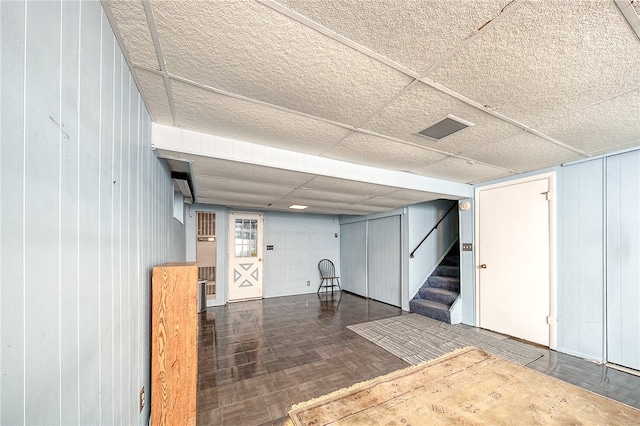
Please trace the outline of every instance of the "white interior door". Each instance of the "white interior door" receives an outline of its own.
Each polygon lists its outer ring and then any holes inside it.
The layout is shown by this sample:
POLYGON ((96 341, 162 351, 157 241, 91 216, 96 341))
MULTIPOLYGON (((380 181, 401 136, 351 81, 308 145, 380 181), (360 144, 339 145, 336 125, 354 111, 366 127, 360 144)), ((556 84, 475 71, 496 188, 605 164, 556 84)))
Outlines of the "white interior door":
POLYGON ((257 298, 261 298, 263 294, 263 240, 263 214, 239 213, 230 213, 229 232, 229 301, 233 301, 257 298))
POLYGON ((550 341, 550 331, 548 320, 550 312, 550 210, 547 196, 550 186, 548 178, 478 190, 478 292, 479 326, 488 329, 548 346, 550 341))

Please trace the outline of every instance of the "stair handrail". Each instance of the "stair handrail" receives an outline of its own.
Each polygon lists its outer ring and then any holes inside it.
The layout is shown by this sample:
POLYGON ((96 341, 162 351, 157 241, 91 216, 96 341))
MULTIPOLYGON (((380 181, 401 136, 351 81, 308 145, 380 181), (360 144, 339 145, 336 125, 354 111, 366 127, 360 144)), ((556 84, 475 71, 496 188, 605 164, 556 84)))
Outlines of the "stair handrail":
POLYGON ((454 203, 442 217, 431 229, 421 241, 414 249, 410 254, 410 258, 414 258, 414 254, 418 249, 427 239, 431 234, 439 225, 449 214, 452 210, 456 207, 457 203, 454 203))

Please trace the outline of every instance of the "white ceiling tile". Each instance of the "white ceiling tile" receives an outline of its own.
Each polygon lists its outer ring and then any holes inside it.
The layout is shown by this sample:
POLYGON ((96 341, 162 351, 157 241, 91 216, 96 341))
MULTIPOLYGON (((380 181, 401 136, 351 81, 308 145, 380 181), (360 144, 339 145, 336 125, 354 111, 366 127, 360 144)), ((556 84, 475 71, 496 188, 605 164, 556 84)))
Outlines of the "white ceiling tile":
POLYGON ((297 115, 219 94, 177 81, 172 81, 175 109, 178 122, 182 127, 222 136, 313 155, 318 155, 348 134, 348 130, 329 124, 297 115))
POLYGON ((410 202, 406 202, 391 198, 377 197, 373 197, 375 198, 370 198, 362 202, 361 205, 379 208, 386 210, 391 210, 403 207, 414 203, 410 202))
POLYGON ((637 140, 626 144, 625 144, 612 147, 607 147, 607 148, 600 151, 593 152, 592 155, 596 155, 612 153, 613 152, 626 150, 632 148, 640 148, 640 139, 637 140))
POLYGON ((636 90, 544 124, 537 130, 573 147, 589 153, 595 153, 607 148, 632 144, 640 140, 640 90, 636 90))
POLYGON ((379 185, 363 182, 354 181, 323 176, 316 176, 315 178, 304 184, 304 187, 308 188, 334 192, 338 193, 355 194, 359 194, 365 196, 381 196, 397 189, 389 186, 379 185))
POLYGON ((124 1, 104 0, 102 4, 109 7, 119 30, 122 36, 123 41, 131 59, 135 64, 139 64, 153 69, 160 70, 158 60, 148 24, 142 1, 124 1))
POLYGON ((412 80, 404 74, 256 2, 236 1, 153 2, 153 6, 164 55, 169 72, 206 85, 313 115, 352 125, 358 124, 381 106, 412 80))
POLYGON ((494 108, 498 111, 527 125, 532 126, 586 106, 592 103, 640 87, 640 40, 625 20, 614 1, 591 0, 583 1, 550 0, 528 2, 488 30, 485 35, 458 53, 428 77, 476 101, 494 108))
POLYGON ((290 193, 287 197, 303 200, 337 202, 351 204, 361 202, 369 197, 368 196, 356 193, 349 194, 305 188, 298 188, 290 193))
POLYGON ((485 143, 518 133, 521 129, 454 98, 423 83, 419 83, 406 90, 388 106, 377 114, 362 127, 368 130, 425 146, 455 154, 485 143), (431 140, 417 134, 422 130, 447 116, 449 113, 475 125, 460 131, 438 141, 431 140))
POLYGON ((442 194, 432 193, 426 193, 422 191, 411 190, 407 189, 399 189, 394 191, 387 194, 386 197, 395 199, 407 201, 407 204, 411 203, 415 203, 434 200, 442 198, 450 199, 450 197, 442 194))
POLYGON ((249 182, 264 182, 276 185, 288 185, 296 187, 304 184, 312 179, 315 175, 292 171, 219 159, 186 154, 182 154, 181 158, 193 162, 192 166, 196 174, 204 176, 221 177, 249 182))
POLYGON ((422 148, 358 132, 354 132, 343 140, 337 145, 331 148, 323 154, 324 157, 354 163, 387 169, 403 171, 411 170, 444 159, 445 155, 422 148))
POLYGON ((469 37, 480 27, 497 16, 511 0, 489 1, 484 0, 468 1, 426 1, 384 0, 350 1, 319 0, 315 1, 301 0, 284 0, 280 3, 331 30, 377 52, 414 71, 422 73, 469 37))
POLYGON ((136 67, 135 72, 138 78, 138 81, 141 86, 140 89, 143 95, 150 114, 155 123, 174 125, 173 120, 165 86, 163 77, 154 73, 146 71, 136 67))
POLYGON ((529 171, 580 159, 585 157, 581 155, 527 132, 522 132, 515 136, 465 152, 461 155, 469 158, 493 165, 521 172, 529 171))
POLYGON ((472 183, 481 182, 500 177, 510 175, 508 171, 478 163, 470 164, 465 160, 454 157, 449 158, 430 165, 415 172, 425 175, 457 182, 472 183))
POLYGON ((203 189, 196 194, 199 203, 202 199, 200 198, 210 200, 221 200, 216 202, 216 204, 224 203, 239 206, 254 206, 263 208, 276 201, 281 197, 263 194, 238 192, 221 190, 203 189))
POLYGON ((260 194, 267 196, 271 196, 282 197, 292 192, 296 187, 284 185, 278 185, 262 182, 250 182, 241 180, 216 177, 198 174, 195 179, 196 188, 206 188, 214 191, 237 192, 242 192, 260 194))

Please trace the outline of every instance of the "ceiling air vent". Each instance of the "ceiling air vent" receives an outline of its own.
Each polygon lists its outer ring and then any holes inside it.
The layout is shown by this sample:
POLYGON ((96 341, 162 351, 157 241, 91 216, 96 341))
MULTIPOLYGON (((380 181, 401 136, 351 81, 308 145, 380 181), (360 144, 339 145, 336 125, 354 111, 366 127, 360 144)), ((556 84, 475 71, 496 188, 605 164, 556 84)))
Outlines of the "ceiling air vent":
POLYGON ((447 115, 447 117, 419 132, 419 134, 433 140, 440 140, 454 133, 474 125, 474 124, 461 119, 452 115, 447 115))

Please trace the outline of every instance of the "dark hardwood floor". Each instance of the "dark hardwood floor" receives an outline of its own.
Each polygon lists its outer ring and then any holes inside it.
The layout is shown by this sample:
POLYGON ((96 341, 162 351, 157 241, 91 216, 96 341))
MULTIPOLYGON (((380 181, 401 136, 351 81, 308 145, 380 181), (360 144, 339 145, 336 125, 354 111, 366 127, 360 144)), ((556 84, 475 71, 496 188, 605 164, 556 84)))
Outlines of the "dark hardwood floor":
MULTIPOLYGON (((222 424, 237 425, 284 424, 291 405, 406 367, 407 363, 347 329, 348 325, 399 315, 403 312, 398 308, 343 292, 342 297, 336 291, 334 298, 312 294, 233 303, 226 306, 210 308, 199 316, 199 375, 197 409, 199 425, 222 424)), ((640 408, 640 377, 548 350, 546 355, 529 366, 534 369, 636 407, 640 408)))

